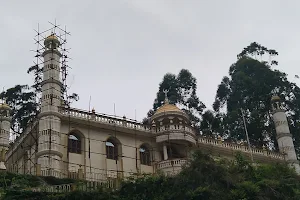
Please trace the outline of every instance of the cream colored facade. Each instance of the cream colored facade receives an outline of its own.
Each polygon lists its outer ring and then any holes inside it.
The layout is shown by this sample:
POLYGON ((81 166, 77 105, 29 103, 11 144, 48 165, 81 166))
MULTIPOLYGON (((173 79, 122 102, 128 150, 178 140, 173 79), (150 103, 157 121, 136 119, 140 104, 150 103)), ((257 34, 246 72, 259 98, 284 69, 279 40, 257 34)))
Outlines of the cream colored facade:
MULTIPOLYGON (((210 153, 217 157, 233 158, 236 152, 240 152, 250 159, 252 155, 254 162, 285 162, 289 156, 294 154, 277 153, 260 149, 253 149, 249 150, 247 146, 222 142, 221 140, 197 136, 186 114, 174 105, 169 104, 167 96, 164 105, 160 107, 152 117, 150 126, 122 117, 110 116, 102 114, 97 114, 94 109, 90 112, 64 106, 61 100, 62 85, 60 75, 60 59, 61 55, 57 48, 59 40, 52 35, 45 39, 45 50, 43 54, 45 62, 43 71, 44 75, 42 85, 41 111, 37 119, 27 127, 23 134, 16 139, 6 152, 5 165, 8 171, 24 174, 34 174, 34 175, 76 178, 92 181, 104 181, 110 178, 127 177, 135 174, 163 172, 167 174, 175 174, 179 172, 193 150, 197 148, 210 153)), ((1 122, 5 124, 2 128, 8 134, 10 120, 6 117, 1 122)), ((282 143, 287 146, 291 146, 289 139, 288 144, 282 143)), ((279 111, 274 109, 275 116, 279 111)), ((0 110, 8 109, 0 106, 0 110)))

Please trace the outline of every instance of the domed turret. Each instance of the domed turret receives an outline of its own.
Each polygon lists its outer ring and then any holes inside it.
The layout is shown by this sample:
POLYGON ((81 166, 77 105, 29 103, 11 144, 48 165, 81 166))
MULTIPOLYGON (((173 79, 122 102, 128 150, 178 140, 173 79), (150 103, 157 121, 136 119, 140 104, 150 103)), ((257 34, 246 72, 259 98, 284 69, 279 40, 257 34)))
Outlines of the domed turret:
POLYGON ((176 105, 170 104, 167 96, 167 92, 165 89, 165 100, 163 105, 159 108, 157 110, 151 118, 152 131, 155 134, 156 140, 163 164, 164 165, 158 165, 158 170, 161 170, 166 173, 170 173, 171 170, 173 174, 177 170, 181 169, 181 164, 174 167, 173 163, 184 163, 188 156, 187 153, 189 148, 196 145, 196 135, 194 129, 191 125, 188 115, 182 110, 177 107, 176 105), (161 167, 165 165, 167 167, 161 167))
POLYGON ((6 170, 5 161, 6 161, 5 154, 8 149, 9 145, 9 141, 10 127, 12 117, 11 116, 11 112, 10 114, 11 109, 9 105, 5 103, 4 99, 2 103, 0 103, 0 170, 6 170))
POLYGON ((156 111, 151 118, 152 130, 157 133, 156 141, 159 143, 170 142, 185 144, 196 144, 195 133, 193 127, 192 127, 188 116, 183 110, 179 109, 176 105, 170 104, 167 95, 168 91, 164 91, 165 95, 165 99, 164 104, 160 107, 156 111))

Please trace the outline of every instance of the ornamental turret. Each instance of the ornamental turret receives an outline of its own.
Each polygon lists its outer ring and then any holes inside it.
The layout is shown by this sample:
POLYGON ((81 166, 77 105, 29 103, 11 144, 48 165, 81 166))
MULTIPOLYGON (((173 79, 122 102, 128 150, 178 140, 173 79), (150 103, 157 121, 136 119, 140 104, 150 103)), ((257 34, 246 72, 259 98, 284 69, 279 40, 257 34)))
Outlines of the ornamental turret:
POLYGON ((195 132, 191 124, 188 116, 185 112, 180 109, 175 105, 170 103, 167 95, 168 91, 164 91, 165 97, 164 104, 158 108, 150 120, 151 120, 152 131, 156 133, 156 141, 159 145, 162 157, 162 160, 167 160, 181 158, 185 158, 187 157, 186 153, 188 148, 192 146, 196 145, 196 137, 195 132))
POLYGON ((291 135, 286 115, 284 106, 280 97, 276 95, 271 98, 271 102, 273 118, 276 130, 276 137, 280 153, 281 153, 285 156, 285 160, 289 163, 289 165, 293 166, 298 174, 300 174, 300 169, 299 162, 297 158, 293 142, 292 133, 291 135))
POLYGON ((61 162, 62 158, 61 147, 61 133, 60 135, 61 122, 59 108, 62 104, 62 82, 60 76, 60 69, 61 71, 60 60, 62 55, 58 49, 60 45, 60 41, 53 32, 52 34, 45 39, 44 42, 45 49, 42 55, 44 59, 43 74, 43 80, 41 84, 42 91, 41 104, 41 111, 39 115, 39 143, 37 157, 39 167, 41 171, 41 175, 52 176, 58 177, 61 176, 61 168, 62 170, 61 162))
POLYGON ((6 160, 5 154, 9 147, 9 141, 11 122, 12 119, 11 114, 11 109, 7 103, 3 102, 1 103, 0 104, 0 170, 6 170, 5 162, 6 160))

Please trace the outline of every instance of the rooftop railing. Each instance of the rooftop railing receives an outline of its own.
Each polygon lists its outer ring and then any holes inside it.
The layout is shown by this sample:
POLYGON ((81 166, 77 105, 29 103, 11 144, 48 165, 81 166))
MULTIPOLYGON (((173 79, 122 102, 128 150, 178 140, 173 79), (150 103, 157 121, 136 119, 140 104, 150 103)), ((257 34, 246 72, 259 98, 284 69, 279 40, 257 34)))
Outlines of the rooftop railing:
MULTIPOLYGON (((210 145, 217 146, 224 148, 230 149, 243 152, 250 153, 250 149, 246 146, 241 145, 232 143, 222 142, 219 141, 215 139, 207 138, 203 137, 199 137, 198 139, 198 143, 206 144, 210 145)), ((252 154, 257 155, 261 155, 270 157, 276 159, 284 160, 284 155, 283 155, 279 153, 261 149, 253 148, 252 149, 252 154)))

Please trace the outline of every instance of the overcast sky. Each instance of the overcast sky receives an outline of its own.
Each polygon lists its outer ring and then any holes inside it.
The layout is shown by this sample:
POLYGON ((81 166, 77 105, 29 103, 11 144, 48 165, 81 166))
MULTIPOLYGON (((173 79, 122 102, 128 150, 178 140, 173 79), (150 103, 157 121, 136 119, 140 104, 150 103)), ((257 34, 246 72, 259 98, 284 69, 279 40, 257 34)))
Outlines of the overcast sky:
POLYGON ((115 102, 117 115, 134 118, 136 109, 137 120, 141 120, 152 106, 160 82, 165 74, 169 72, 177 74, 183 68, 188 69, 197 78, 199 98, 210 108, 214 100, 217 87, 223 76, 227 75, 230 65, 236 61, 236 56, 246 46, 255 41, 269 48, 276 49, 279 53, 279 69, 284 71, 290 75, 290 80, 294 81, 293 76, 299 73, 300 49, 300 0, 253 0, 249 1, 233 0, 98 0, 53 0, 49 1, 33 0, 2 0, 0 6, 1 47, 0 64, 1 72, 0 87, 8 88, 18 84, 32 84, 33 77, 25 72, 33 63, 34 53, 29 51, 36 48, 33 41, 38 22, 42 30, 50 27, 48 21, 56 22, 62 26, 66 25, 71 34, 68 40, 68 45, 71 49, 70 54, 73 60, 69 63, 72 68, 67 81, 71 87, 70 91, 80 94, 80 100, 72 105, 78 108, 89 110, 89 97, 92 97, 91 106, 101 113, 113 114, 115 102))

